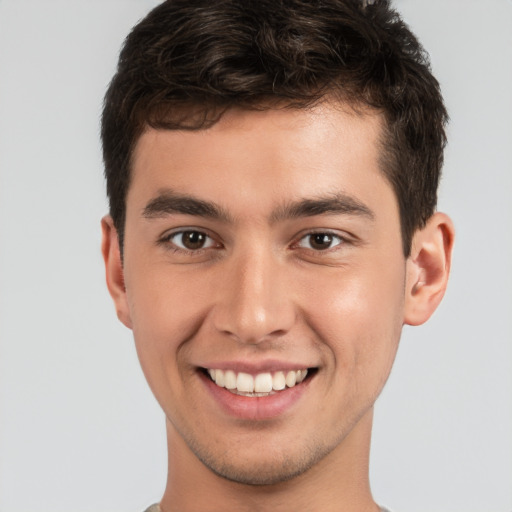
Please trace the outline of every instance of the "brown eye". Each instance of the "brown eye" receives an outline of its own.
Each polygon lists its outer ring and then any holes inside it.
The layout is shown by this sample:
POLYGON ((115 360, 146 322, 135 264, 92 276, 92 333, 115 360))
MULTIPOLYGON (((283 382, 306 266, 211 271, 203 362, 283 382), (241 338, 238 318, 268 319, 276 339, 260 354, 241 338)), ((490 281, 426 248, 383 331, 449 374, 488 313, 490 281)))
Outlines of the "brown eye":
POLYGON ((211 237, 200 231, 189 230, 175 233, 168 240, 181 249, 192 251, 212 247, 216 244, 211 237))
POLYGON ((342 238, 336 235, 329 233, 320 233, 313 233, 307 235, 301 239, 298 245, 305 248, 312 249, 318 251, 326 250, 336 246, 342 243, 342 238))

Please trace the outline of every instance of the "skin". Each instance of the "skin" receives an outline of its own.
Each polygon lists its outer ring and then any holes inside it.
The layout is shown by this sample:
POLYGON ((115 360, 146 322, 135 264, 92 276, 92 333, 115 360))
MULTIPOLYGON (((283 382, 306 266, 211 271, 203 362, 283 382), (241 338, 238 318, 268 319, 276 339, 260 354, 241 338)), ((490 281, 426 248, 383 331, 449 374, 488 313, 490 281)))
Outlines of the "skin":
POLYGON ((138 141, 133 158, 132 179, 127 198, 124 256, 122 264, 115 229, 109 216, 103 219, 103 247, 108 283, 120 320, 133 331, 138 355, 149 385, 166 414, 169 452, 169 477, 161 506, 163 511, 377 511, 367 479, 373 406, 391 371, 404 322, 415 326, 425 321, 436 308, 446 288, 454 230, 448 217, 437 212, 414 237, 411 256, 406 260, 402 251, 398 206, 393 191, 379 168, 379 138, 382 120, 377 113, 355 114, 352 109, 326 103, 309 110, 228 111, 211 129, 194 132, 146 130, 138 141), (280 414, 267 420, 234 417, 223 409, 208 390, 200 367, 243 364, 265 366, 269 361, 313 369, 301 396, 280 414), (183 250, 183 230, 204 233, 204 248, 183 250), (337 208, 320 212, 296 206, 321 199, 332 204, 335 197, 337 208), (198 201, 207 202, 219 215, 197 208, 198 201), (314 233, 331 236, 315 245, 314 233), (187 213, 175 211, 183 208, 183 197, 188 201, 187 213))

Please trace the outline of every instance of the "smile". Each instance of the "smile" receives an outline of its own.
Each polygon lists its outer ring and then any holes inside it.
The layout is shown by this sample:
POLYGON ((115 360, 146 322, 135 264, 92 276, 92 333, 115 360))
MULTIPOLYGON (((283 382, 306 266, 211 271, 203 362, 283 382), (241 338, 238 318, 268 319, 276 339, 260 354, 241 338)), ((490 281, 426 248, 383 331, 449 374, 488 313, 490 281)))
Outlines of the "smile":
POLYGON ((206 369, 212 381, 219 387, 225 388, 232 393, 238 395, 252 397, 261 397, 273 395, 287 388, 292 388, 304 381, 308 373, 308 369, 259 373, 255 375, 242 372, 236 372, 232 370, 210 369, 206 369))

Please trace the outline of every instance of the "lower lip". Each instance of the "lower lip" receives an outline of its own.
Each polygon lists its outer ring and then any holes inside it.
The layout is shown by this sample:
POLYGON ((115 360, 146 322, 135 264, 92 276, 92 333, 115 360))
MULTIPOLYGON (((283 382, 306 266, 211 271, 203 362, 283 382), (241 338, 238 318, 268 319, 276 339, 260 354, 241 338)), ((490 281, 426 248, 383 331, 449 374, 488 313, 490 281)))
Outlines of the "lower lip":
POLYGON ((261 397, 249 397, 237 395, 224 388, 219 387, 208 377, 201 372, 199 373, 206 387, 213 397, 223 410, 230 415, 241 419, 252 420, 268 420, 282 415, 294 406, 300 399, 309 386, 311 378, 307 379, 301 383, 291 388, 287 388, 274 394, 261 397))

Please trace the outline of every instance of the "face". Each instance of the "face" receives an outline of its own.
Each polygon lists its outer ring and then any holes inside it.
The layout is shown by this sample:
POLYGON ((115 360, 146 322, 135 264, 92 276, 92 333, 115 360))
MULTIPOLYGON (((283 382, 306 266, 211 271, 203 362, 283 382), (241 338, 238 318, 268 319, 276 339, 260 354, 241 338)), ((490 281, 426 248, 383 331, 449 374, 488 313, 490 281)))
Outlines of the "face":
POLYGON ((138 355, 150 386, 166 415, 172 434, 184 442, 186 457, 196 458, 218 475, 244 483, 273 483, 286 480, 342 453, 367 417, 388 376, 395 355, 404 318, 405 261, 402 250, 397 201, 377 162, 381 119, 377 114, 359 114, 324 104, 311 110, 230 111, 211 129, 193 132, 147 130, 138 141, 133 160, 132 180, 128 194, 124 255, 124 290, 116 300, 120 318, 133 329, 138 355))

